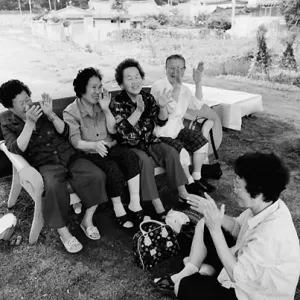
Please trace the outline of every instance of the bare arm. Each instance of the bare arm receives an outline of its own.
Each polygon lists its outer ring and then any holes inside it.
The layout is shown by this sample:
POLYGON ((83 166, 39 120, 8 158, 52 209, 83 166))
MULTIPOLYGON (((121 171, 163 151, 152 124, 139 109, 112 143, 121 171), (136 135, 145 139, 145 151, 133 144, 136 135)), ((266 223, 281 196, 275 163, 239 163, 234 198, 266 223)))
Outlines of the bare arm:
POLYGON ((17 145, 22 152, 24 152, 27 148, 33 131, 35 127, 36 121, 41 117, 42 113, 42 109, 38 106, 33 106, 27 111, 26 116, 26 120, 25 125, 20 135, 17 139, 17 145))

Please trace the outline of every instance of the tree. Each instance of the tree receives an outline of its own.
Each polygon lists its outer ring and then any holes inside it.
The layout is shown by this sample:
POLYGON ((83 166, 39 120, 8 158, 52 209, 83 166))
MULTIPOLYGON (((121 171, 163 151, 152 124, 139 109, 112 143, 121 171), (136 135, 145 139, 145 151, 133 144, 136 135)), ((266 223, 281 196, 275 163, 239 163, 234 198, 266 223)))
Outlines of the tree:
POLYGON ((286 48, 280 61, 280 67, 284 69, 288 69, 297 71, 297 63, 294 56, 293 47, 294 42, 296 38, 296 34, 297 33, 291 32, 286 38, 281 41, 286 44, 286 48))
POLYGON ((300 1, 298 0, 282 0, 280 4, 281 13, 284 15, 287 25, 290 29, 296 27, 300 27, 300 1))

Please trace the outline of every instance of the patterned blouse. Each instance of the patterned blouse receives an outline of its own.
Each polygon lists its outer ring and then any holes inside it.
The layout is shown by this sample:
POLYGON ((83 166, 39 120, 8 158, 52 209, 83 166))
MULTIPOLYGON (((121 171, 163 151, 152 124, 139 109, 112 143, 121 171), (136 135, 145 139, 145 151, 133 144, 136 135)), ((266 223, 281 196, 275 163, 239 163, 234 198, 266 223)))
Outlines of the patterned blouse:
POLYGON ((117 122, 116 126, 117 132, 115 137, 118 143, 125 145, 142 149, 148 148, 152 143, 156 143, 161 141, 152 133, 156 125, 160 126, 164 126, 168 119, 164 120, 159 119, 159 113, 160 109, 155 100, 153 96, 149 93, 142 91, 139 93, 142 95, 145 106, 145 109, 137 123, 133 126, 128 120, 128 119, 133 113, 136 110, 137 104, 132 101, 126 92, 124 90, 117 94, 111 102, 109 107, 117 122))

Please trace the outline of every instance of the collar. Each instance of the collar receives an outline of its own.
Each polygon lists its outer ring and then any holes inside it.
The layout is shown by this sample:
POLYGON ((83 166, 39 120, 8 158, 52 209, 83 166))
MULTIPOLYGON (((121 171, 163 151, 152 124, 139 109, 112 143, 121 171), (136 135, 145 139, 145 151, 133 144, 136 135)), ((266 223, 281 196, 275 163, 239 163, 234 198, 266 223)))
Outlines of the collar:
POLYGON ((167 87, 165 88, 169 89, 173 90, 173 87, 169 81, 167 77, 167 76, 163 79, 164 87, 167 87))
MULTIPOLYGON (((119 94, 119 95, 121 98, 123 102, 124 100, 131 103, 135 104, 125 90, 122 90, 119 94)), ((143 99, 145 99, 146 93, 145 91, 141 90, 140 93, 142 95, 143 99)))
POLYGON ((248 225, 250 229, 252 229, 261 223, 266 219, 273 213, 277 210, 279 209, 280 204, 281 200, 279 198, 277 201, 266 208, 258 214, 250 219, 248 221, 248 225))
MULTIPOLYGON (((88 115, 90 115, 82 103, 80 98, 77 98, 76 101, 78 107, 80 112, 81 116, 84 117, 88 115)), ((102 109, 98 103, 94 105, 93 106, 93 116, 95 113, 99 113, 102 112, 102 109)))

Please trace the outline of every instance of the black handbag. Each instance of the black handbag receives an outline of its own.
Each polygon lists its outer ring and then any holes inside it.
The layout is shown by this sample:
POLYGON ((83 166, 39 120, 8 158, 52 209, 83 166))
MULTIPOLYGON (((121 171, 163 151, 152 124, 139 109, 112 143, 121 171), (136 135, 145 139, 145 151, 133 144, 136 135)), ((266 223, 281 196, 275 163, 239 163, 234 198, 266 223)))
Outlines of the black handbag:
MULTIPOLYGON (((211 164, 203 164, 202 167, 201 172, 201 176, 204 178, 216 179, 217 181, 221 177, 223 173, 222 172, 220 163, 217 161, 219 158, 215 145, 214 141, 213 130, 210 130, 209 133, 211 141, 212 148, 214 153, 216 162, 215 162, 211 164)), ((202 131, 203 126, 208 119, 205 119, 201 122, 198 121, 204 118, 198 117, 196 117, 194 121, 191 124, 189 128, 193 130, 202 131)))
POLYGON ((165 260, 178 254, 180 250, 178 242, 174 232, 170 226, 166 224, 159 222, 155 220, 150 220, 144 221, 140 224, 140 230, 134 235, 133 240, 133 253, 135 260, 139 266, 143 269, 149 269, 153 267, 159 263, 165 260))

